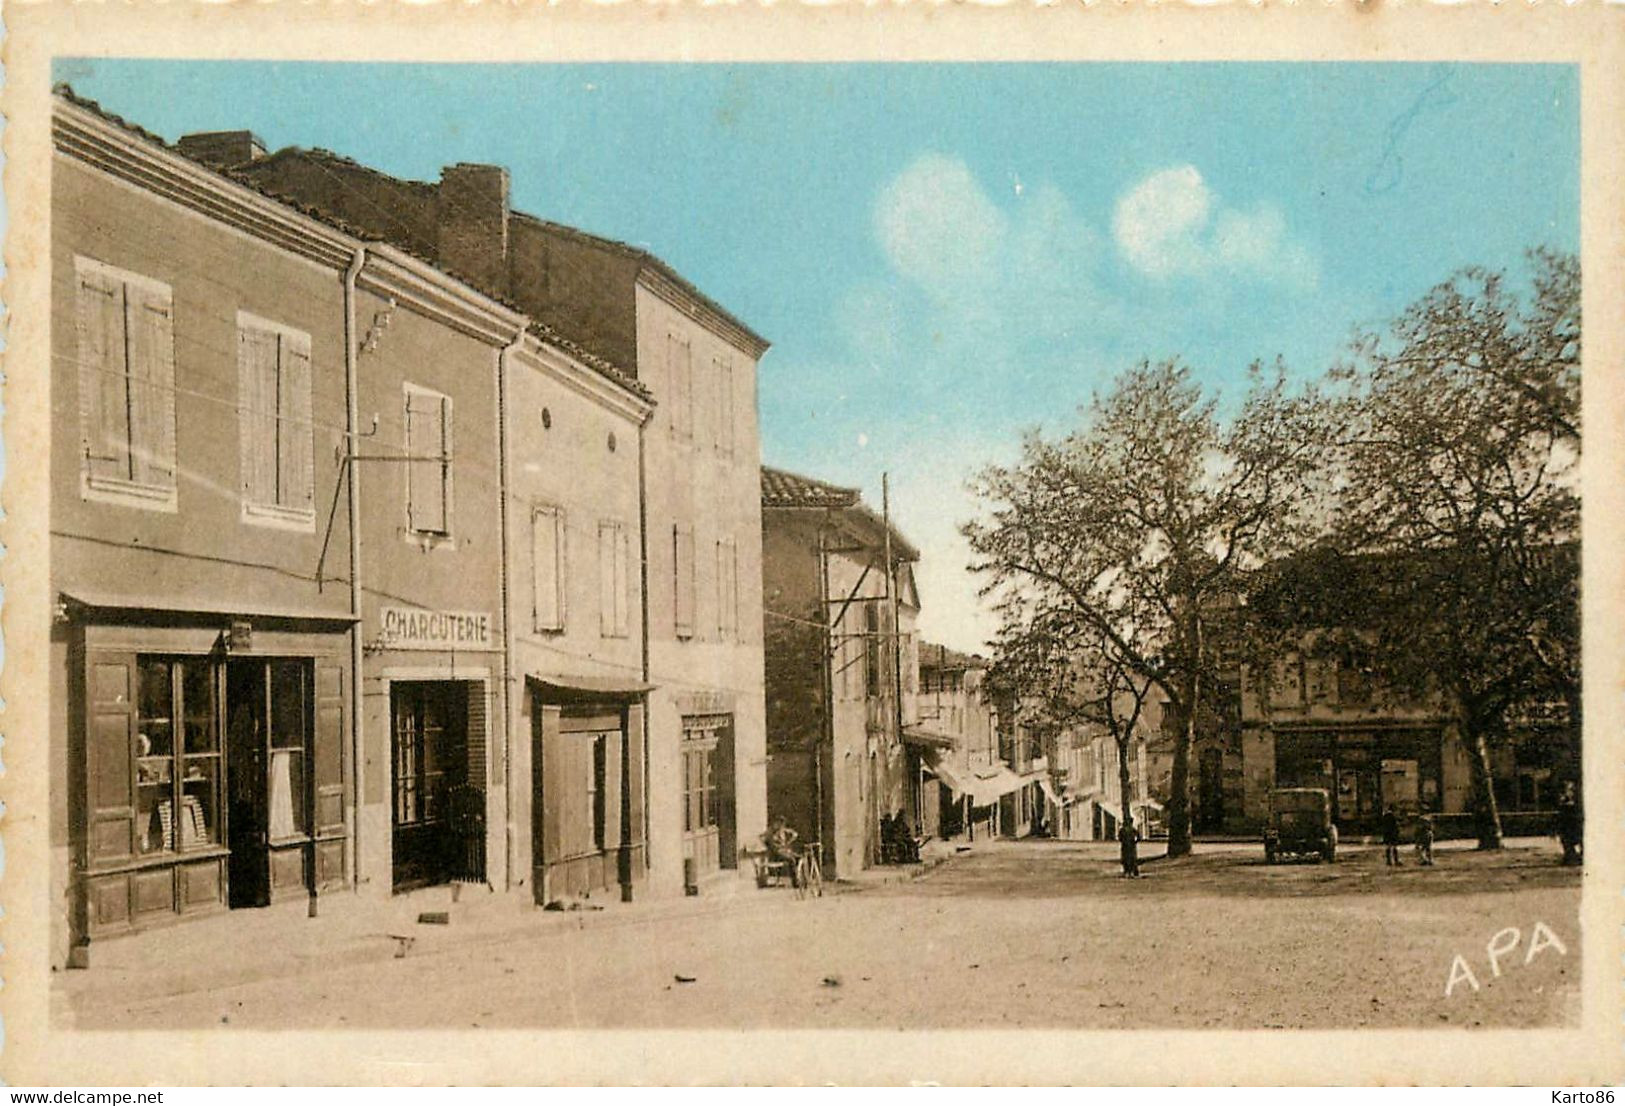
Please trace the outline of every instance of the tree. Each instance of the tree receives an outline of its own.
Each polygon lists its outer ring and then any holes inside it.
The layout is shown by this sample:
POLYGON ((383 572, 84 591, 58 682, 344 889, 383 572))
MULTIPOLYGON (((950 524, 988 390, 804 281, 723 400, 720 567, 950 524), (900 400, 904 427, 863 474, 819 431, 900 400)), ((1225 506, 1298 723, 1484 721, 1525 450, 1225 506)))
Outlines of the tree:
POLYGON ((971 481, 984 513, 963 527, 973 553, 972 569, 986 575, 982 594, 993 599, 1009 639, 1058 630, 1087 634, 1163 695, 1176 731, 1169 808, 1169 855, 1190 852, 1189 759, 1202 698, 1217 674, 1217 658, 1206 637, 1210 620, 1234 595, 1241 571, 1292 548, 1310 533, 1328 427, 1315 392, 1290 393, 1282 369, 1267 377, 1256 365, 1236 415, 1225 420, 1182 364, 1139 364, 1084 410, 1082 427, 1055 441, 1031 431, 1024 439, 1021 459, 1011 467, 990 466, 971 481))
POLYGON ((1362 337, 1337 377, 1347 385, 1339 419, 1349 430, 1338 456, 1342 506, 1333 542, 1348 554, 1386 557, 1405 583, 1385 588, 1369 613, 1385 675, 1416 695, 1442 695, 1454 711, 1471 761, 1481 848, 1500 847, 1501 828, 1491 772, 1491 748, 1507 738, 1513 712, 1554 694, 1570 704, 1570 727, 1578 724, 1579 682, 1578 648, 1579 268, 1571 256, 1532 253, 1533 288, 1525 297, 1509 291, 1504 273, 1466 269, 1430 290, 1385 330, 1362 337))

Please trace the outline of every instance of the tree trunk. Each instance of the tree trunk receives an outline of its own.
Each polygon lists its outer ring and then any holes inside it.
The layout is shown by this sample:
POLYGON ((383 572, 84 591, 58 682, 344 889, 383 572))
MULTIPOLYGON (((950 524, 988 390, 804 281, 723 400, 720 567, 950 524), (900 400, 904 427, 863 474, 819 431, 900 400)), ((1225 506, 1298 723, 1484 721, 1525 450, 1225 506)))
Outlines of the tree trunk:
POLYGON ((1486 727, 1469 712, 1464 712, 1464 727, 1467 731, 1463 736, 1468 749, 1472 770, 1478 842, 1478 849, 1493 850, 1502 848, 1502 828, 1493 785, 1493 775, 1486 727))
MULTIPOLYGON (((1129 758, 1132 735, 1123 736, 1114 735, 1119 756, 1118 779, 1120 790, 1121 812, 1125 819, 1129 818, 1133 799, 1129 763, 1129 758)), ((1143 840, 1145 829, 1136 822, 1136 828, 1143 840)))
POLYGON ((1168 802, 1168 839, 1167 856, 1174 857, 1189 855, 1192 849, 1188 794, 1190 750, 1193 744, 1194 710, 1181 705, 1173 708, 1177 726, 1170 781, 1170 792, 1168 802))

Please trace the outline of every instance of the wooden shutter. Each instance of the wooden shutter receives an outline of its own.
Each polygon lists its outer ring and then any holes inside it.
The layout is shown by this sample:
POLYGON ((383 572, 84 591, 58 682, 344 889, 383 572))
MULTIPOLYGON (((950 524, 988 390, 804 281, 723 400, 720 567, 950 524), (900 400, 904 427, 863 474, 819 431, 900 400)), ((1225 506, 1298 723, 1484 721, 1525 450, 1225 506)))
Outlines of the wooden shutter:
POLYGON ((96 269, 82 268, 78 273, 77 314, 80 404, 82 447, 89 476, 130 480, 128 384, 124 319, 124 284, 96 269))
POLYGON ((133 855, 135 820, 133 751, 136 709, 136 666, 134 654, 89 652, 86 664, 86 736, 88 801, 86 858, 90 868, 126 861, 133 855))
POLYGON ((615 585, 614 607, 616 632, 619 636, 627 636, 629 632, 629 580, 630 536, 626 527, 617 524, 614 555, 615 559, 614 569, 615 585))
POLYGON ((725 454, 731 454, 734 448, 735 428, 735 419, 733 385, 733 368, 731 359, 724 357, 715 359, 714 368, 716 387, 716 410, 717 446, 725 454))
POLYGON ((629 707, 626 713, 626 763, 625 784, 627 791, 628 845, 641 846, 646 841, 644 789, 645 765, 645 707, 640 704, 629 707))
POLYGON ((277 422, 278 506, 308 512, 314 509, 313 469, 312 382, 310 339, 305 334, 285 332, 279 338, 280 354, 278 379, 277 422))
POLYGON ((668 361, 670 368, 671 399, 673 415, 673 428, 679 438, 691 438, 693 434, 693 409, 692 354, 690 344, 676 335, 668 335, 668 361))
POLYGON ((719 636, 725 639, 736 635, 738 629, 737 590, 737 566, 735 542, 730 537, 718 541, 716 547, 716 563, 717 613, 719 636))
POLYGON ((674 625, 677 636, 691 636, 694 631, 695 610, 694 539, 692 528, 685 523, 676 523, 674 527, 674 625))
POLYGON ((441 532, 449 533, 451 529, 450 516, 452 508, 452 469, 453 433, 452 400, 443 396, 438 399, 438 416, 439 450, 443 459, 438 468, 438 485, 440 525, 441 532))
POLYGON ((129 386, 131 478, 138 483, 166 487, 175 485, 175 437, 174 362, 172 310, 169 292, 129 281, 125 285, 129 386))
POLYGON ((238 402, 242 491, 246 502, 258 505, 276 504, 277 445, 278 340, 274 332, 244 325, 238 332, 239 398, 238 402))
POLYGON ((339 835, 345 831, 345 750, 347 739, 344 666, 333 658, 317 658, 315 665, 315 681, 313 771, 315 831, 318 835, 339 835))
POLYGON ((449 451, 449 401, 441 396, 409 389, 406 402, 408 470, 408 507, 410 528, 418 532, 444 533, 448 530, 446 509, 450 467, 445 461, 449 451))
POLYGON ((557 507, 539 507, 532 511, 533 628, 537 630, 562 630, 564 626, 563 567, 563 514, 557 507))
POLYGON ((616 617, 617 604, 616 597, 616 573, 617 549, 619 545, 618 524, 613 522, 600 522, 598 534, 598 564, 599 568, 601 632, 603 636, 615 636, 618 632, 616 617))

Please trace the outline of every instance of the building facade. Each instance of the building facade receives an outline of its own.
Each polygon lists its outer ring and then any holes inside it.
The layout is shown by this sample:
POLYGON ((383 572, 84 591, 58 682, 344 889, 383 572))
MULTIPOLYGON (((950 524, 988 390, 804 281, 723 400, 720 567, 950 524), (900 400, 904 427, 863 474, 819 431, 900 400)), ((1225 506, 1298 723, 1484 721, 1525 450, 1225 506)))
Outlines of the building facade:
POLYGON ((171 146, 61 89, 53 104, 51 584, 57 599, 51 683, 53 963, 88 963, 90 942, 199 914, 306 899, 346 888, 381 896, 457 881, 532 888, 540 901, 650 884, 642 445, 654 400, 630 375, 407 249, 364 237, 329 210, 291 207, 241 168, 264 154, 246 131, 205 136, 171 146))
POLYGON ((947 748, 926 752, 927 775, 922 813, 926 835, 948 837, 994 836, 998 830, 998 783, 1003 765, 999 756, 999 715, 984 688, 988 662, 978 656, 964 654, 936 644, 922 643, 919 649, 920 691, 918 701, 919 728, 944 737, 951 743, 947 748))
POLYGON ((878 862, 881 819, 901 814, 916 832, 921 824, 924 748, 940 748, 942 741, 918 728, 918 598, 911 567, 919 554, 897 530, 863 504, 858 492, 776 469, 761 469, 764 562, 763 587, 767 645, 768 812, 783 817, 804 841, 821 843, 827 871, 843 876, 878 862))

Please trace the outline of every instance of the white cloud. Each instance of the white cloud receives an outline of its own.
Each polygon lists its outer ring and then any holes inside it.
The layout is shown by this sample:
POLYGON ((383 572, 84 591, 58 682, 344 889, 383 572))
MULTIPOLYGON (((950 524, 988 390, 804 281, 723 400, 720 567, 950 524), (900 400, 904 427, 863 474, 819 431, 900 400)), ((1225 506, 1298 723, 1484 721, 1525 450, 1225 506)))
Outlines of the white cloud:
POLYGON ((923 155, 884 188, 873 210, 877 237, 891 265, 936 298, 950 296, 966 288, 987 284, 1007 227, 1006 218, 974 178, 965 163, 937 154, 923 155))
POLYGON ((1113 233, 1122 256, 1143 274, 1161 280, 1177 277, 1224 277, 1277 282, 1307 289, 1318 282, 1318 264, 1307 246, 1293 237, 1279 208, 1263 203, 1248 211, 1224 207, 1195 166, 1183 165, 1154 172, 1119 198, 1114 214, 1113 233))

